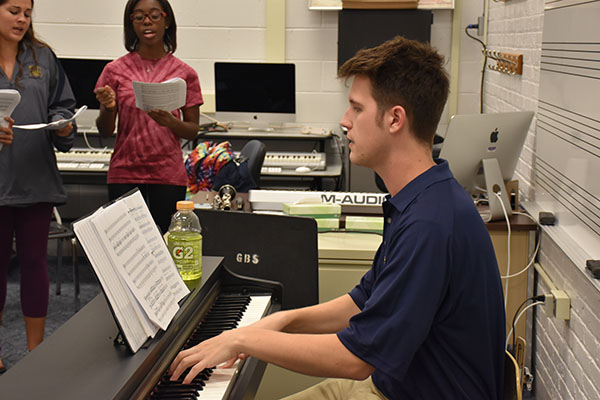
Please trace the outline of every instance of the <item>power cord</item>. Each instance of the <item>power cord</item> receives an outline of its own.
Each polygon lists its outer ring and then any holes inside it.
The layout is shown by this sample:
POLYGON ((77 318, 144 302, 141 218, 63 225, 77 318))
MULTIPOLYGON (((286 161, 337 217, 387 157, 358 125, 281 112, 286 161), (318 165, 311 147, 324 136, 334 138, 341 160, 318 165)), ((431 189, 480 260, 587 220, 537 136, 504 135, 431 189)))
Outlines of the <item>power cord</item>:
POLYGON ((506 308, 508 299, 509 279, 520 275, 528 270, 533 265, 538 254, 541 242, 540 227, 536 220, 525 213, 517 212, 513 212, 513 214, 526 216, 536 223, 537 227, 536 240, 536 245, 533 253, 528 263, 524 268, 517 272, 512 274, 510 272, 511 248, 510 250, 511 236, 511 229, 510 220, 504 204, 499 193, 493 192, 500 203, 504 214, 507 226, 507 260, 506 275, 501 275, 501 279, 505 279, 505 287, 504 291, 505 301, 505 310, 506 308))
POLYGON ((200 112, 200 116, 205 118, 209 120, 217 126, 221 128, 222 130, 226 132, 228 131, 230 127, 229 126, 210 116, 204 113, 200 112))
POLYGON ((537 295, 539 296, 534 296, 527 299, 522 302, 515 312, 512 322, 511 329, 507 335, 506 339, 506 343, 505 345, 507 351, 508 349, 508 345, 510 340, 511 334, 513 337, 512 345, 513 345, 512 349, 516 348, 516 335, 512 335, 515 330, 515 327, 521 316, 529 309, 538 305, 544 305, 545 295, 537 295), (522 309, 522 308, 527 302, 532 300, 536 301, 535 302, 522 309))
POLYGON ((483 98, 484 78, 487 62, 487 52, 484 50, 487 50, 487 47, 485 43, 479 39, 471 35, 468 31, 470 29, 478 29, 479 25, 477 24, 470 24, 465 27, 465 34, 470 38, 477 41, 482 45, 484 52, 484 58, 481 77, 480 90, 480 113, 483 113, 483 98))
POLYGON ((518 272, 509 275, 501 276, 502 279, 506 278, 507 279, 515 277, 527 271, 534 263, 537 257, 540 248, 541 242, 541 227, 537 221, 533 217, 526 213, 518 212, 513 212, 513 214, 518 215, 522 215, 527 217, 531 220, 536 223, 537 228, 536 235, 536 245, 529 262, 523 269, 518 272))
POLYGON ((201 124, 199 124, 198 132, 195 138, 185 141, 181 146, 182 149, 187 147, 191 142, 195 148, 198 141, 205 133, 214 132, 228 132, 231 127, 201 112, 200 116, 210 120, 212 122, 201 124))
MULTIPOLYGON (((507 213, 506 208, 500 194, 492 191, 492 192, 498 199, 502 208, 507 226, 507 257, 506 276, 510 276, 510 260, 511 252, 510 248, 511 240, 511 229, 510 220, 507 213)), ((509 280, 510 279, 506 278, 505 288, 504 292, 505 300, 505 310, 507 305, 509 285, 509 280)))
MULTIPOLYGON (((88 148, 88 149, 93 150, 100 151, 104 151, 108 150, 108 147, 106 146, 102 147, 104 148, 99 148, 92 146, 88 139, 87 132, 84 131, 83 134, 84 140, 88 148)), ((100 139, 101 141, 101 137, 99 135, 100 139)))

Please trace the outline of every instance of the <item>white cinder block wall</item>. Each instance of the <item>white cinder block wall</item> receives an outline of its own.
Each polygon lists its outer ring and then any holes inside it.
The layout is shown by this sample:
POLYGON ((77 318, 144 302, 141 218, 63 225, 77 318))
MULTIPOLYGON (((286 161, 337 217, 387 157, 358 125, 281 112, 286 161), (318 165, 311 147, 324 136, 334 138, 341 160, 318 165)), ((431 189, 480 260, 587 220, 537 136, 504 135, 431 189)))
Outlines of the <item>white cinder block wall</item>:
MULTIPOLYGON (((267 0, 219 0, 183 1, 171 0, 178 26, 178 48, 175 55, 196 69, 199 75, 202 88, 207 98, 207 106, 202 111, 211 111, 209 104, 214 93, 213 62, 218 61, 266 61, 266 16, 267 0)), ((296 63, 297 87, 297 122, 307 124, 337 125, 346 107, 346 87, 336 78, 337 62, 337 11, 308 11, 308 2, 304 0, 285 0, 285 61, 296 63)), ((125 0, 109 0, 89 2, 74 0, 62 0, 44 1, 39 0, 35 3, 34 16, 34 26, 38 35, 52 46, 60 57, 113 59, 124 54, 122 25, 125 0)), ((449 58, 451 43, 451 28, 452 10, 435 10, 432 31, 432 44, 449 58)), ((445 117, 441 129, 445 132, 445 117)))
MULTIPOLYGON (((196 69, 199 75, 202 89, 207 98, 208 112, 211 99, 214 94, 214 80, 213 65, 214 61, 266 61, 267 0, 219 0, 183 1, 171 0, 178 26, 177 37, 178 48, 175 55, 196 69)), ((307 2, 300 0, 287 0, 286 5, 286 38, 285 61, 297 63, 297 121, 301 123, 323 123, 336 125, 345 108, 345 89, 343 84, 336 79, 337 53, 337 12, 308 11, 307 2)), ((36 1, 34 13, 34 25, 39 35, 53 46, 60 57, 113 59, 125 54, 122 29, 125 0, 107 0, 100 2, 85 2, 73 0, 36 1)))
MULTIPOLYGON (((600 357, 600 342, 597 335, 600 330, 600 321, 598 311, 600 304, 600 294, 597 287, 565 254, 546 234, 543 238, 539 262, 550 276, 557 287, 566 291, 571 299, 571 313, 569 322, 547 317, 542 310, 538 310, 534 321, 536 333, 535 353, 536 381, 536 400, 555 399, 600 399, 600 357)), ((540 282, 537 293, 547 293, 549 289, 540 282)))
POLYGON ((286 0, 286 47, 285 56, 286 62, 296 63, 297 101, 297 121, 310 124, 322 122, 337 125, 346 107, 346 89, 343 81, 337 79, 337 32, 338 22, 337 11, 320 11, 308 10, 308 1, 286 0))
MULTIPOLYGON (((485 95, 485 112, 493 112, 527 110, 537 111, 537 104, 540 75, 540 64, 544 1, 534 0, 532 1, 516 1, 504 3, 490 2, 488 45, 489 49, 516 54, 523 54, 523 76, 513 76, 490 70, 486 70, 486 77, 484 89, 485 95)), ((522 151, 515 178, 519 180, 520 190, 526 199, 530 199, 533 174, 533 153, 536 119, 531 124, 529 137, 522 151)), ((488 60, 488 64, 495 64, 494 60, 488 60)))
MULTIPOLYGON (((572 301, 571 320, 565 321, 547 317, 542 310, 538 309, 533 323, 535 332, 534 346, 535 390, 536 399, 600 399, 600 364, 599 360, 600 346, 597 334, 600 330, 598 311, 600 304, 600 294, 596 286, 583 273, 547 235, 542 235, 542 243, 538 260, 557 287, 567 292, 572 301)), ((543 29, 544 0, 521 1, 516 0, 509 2, 490 2, 488 48, 511 53, 522 53, 524 57, 524 68, 522 77, 505 75, 492 71, 486 72, 485 89, 485 111, 490 112, 522 110, 537 110, 542 33, 543 29)), ((517 169, 517 178, 526 197, 533 196, 531 188, 533 176, 533 150, 535 143, 535 118, 517 169)), ((538 295, 549 291, 541 281, 537 288, 538 295)))

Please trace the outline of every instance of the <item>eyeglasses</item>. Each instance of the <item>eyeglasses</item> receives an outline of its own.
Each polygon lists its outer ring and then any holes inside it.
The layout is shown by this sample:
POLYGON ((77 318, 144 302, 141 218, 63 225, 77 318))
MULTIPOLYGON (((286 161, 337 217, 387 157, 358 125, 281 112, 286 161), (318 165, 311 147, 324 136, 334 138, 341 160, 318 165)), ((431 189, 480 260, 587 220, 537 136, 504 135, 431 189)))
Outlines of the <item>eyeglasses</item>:
POLYGON ((162 18, 167 16, 167 13, 163 11, 158 10, 154 10, 149 13, 145 13, 140 11, 133 13, 130 15, 130 19, 134 22, 140 23, 144 21, 147 16, 151 21, 156 22, 160 20, 162 18))

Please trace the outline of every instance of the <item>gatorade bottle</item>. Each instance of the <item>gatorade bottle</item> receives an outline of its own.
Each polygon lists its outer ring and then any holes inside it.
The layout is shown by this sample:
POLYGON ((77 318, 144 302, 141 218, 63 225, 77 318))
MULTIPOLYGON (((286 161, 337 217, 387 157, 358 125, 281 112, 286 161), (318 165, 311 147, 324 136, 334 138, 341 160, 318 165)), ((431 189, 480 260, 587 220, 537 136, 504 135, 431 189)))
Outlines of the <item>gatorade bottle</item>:
POLYGON ((191 201, 178 201, 176 206, 177 211, 172 217, 169 229, 168 242, 168 248, 181 276, 184 281, 191 281, 200 279, 202 275, 202 241, 201 228, 198 217, 194 212, 194 203, 191 201))

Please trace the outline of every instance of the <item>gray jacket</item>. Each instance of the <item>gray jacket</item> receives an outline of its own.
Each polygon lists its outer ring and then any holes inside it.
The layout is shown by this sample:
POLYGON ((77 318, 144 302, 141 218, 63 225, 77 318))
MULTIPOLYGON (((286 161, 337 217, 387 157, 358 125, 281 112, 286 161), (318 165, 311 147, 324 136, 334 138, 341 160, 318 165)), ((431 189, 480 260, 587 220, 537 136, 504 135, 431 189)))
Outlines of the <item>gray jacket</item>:
MULTIPOLYGON (((65 152, 72 147, 76 130, 75 125, 73 132, 65 137, 59 137, 53 130, 40 130, 30 131, 13 129, 14 135, 13 143, 0 149, 0 206, 23 206, 40 203, 64 204, 67 199, 57 167, 54 149, 65 152)), ((30 124, 51 122, 72 116, 76 104, 70 85, 54 53, 48 47, 34 48, 36 60, 31 49, 22 44, 19 56, 23 69, 23 74, 16 83, 15 79, 19 72, 19 63, 15 63, 13 79, 9 80, 5 73, 0 74, 0 89, 14 89, 20 91, 21 99, 11 116, 15 120, 15 124, 30 124)))

